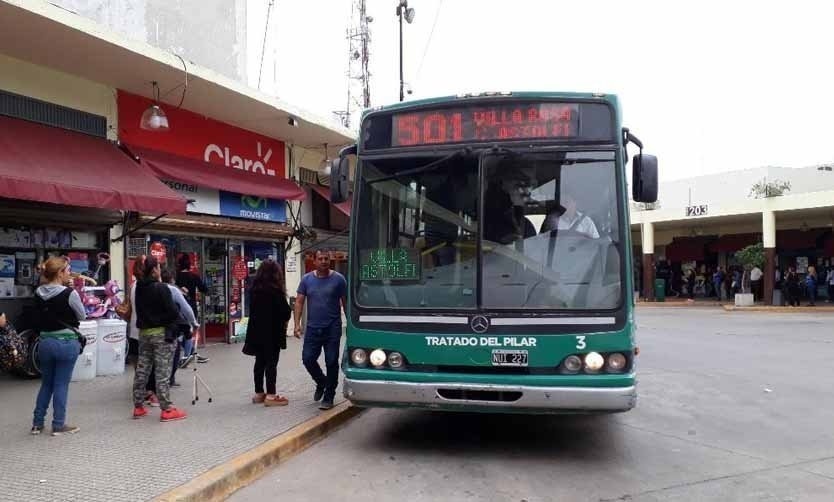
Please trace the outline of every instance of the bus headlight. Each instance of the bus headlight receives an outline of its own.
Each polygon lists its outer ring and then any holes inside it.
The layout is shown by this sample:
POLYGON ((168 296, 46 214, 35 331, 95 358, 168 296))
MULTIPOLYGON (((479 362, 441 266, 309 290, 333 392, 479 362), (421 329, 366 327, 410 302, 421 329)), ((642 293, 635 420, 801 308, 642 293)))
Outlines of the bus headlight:
POLYGON ((623 371, 626 366, 627 362, 626 358, 623 354, 619 353, 613 353, 607 356, 607 360, 608 368, 612 371, 619 372, 623 371))
POLYGON ((402 369, 405 363, 404 358, 401 353, 397 352, 392 352, 388 354, 388 359, 387 359, 389 366, 393 369, 402 369))
MULTIPOLYGON (((600 370, 603 366, 605 362, 603 356, 596 352, 591 352, 586 354, 584 362, 587 369, 592 372, 596 372, 600 370)), ((373 362, 373 356, 372 359, 373 362)))
POLYGON ((386 361, 387 357, 386 353, 381 349, 376 349, 371 352, 370 357, 370 361, 372 365, 376 367, 380 367, 384 365, 386 361))
POLYGON ((351 362, 356 366, 366 366, 368 361, 368 356, 367 351, 361 348, 356 348, 351 353, 351 362))
POLYGON ((564 360, 563 365, 564 369, 568 372, 573 373, 577 373, 581 369, 582 365, 582 360, 576 355, 570 355, 564 360))

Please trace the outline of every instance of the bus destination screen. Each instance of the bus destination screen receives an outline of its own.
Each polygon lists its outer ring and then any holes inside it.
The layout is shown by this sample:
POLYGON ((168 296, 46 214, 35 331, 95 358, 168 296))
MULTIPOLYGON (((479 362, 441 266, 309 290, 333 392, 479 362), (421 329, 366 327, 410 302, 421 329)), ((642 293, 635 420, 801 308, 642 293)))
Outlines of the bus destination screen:
POLYGON ((412 281, 420 279, 420 258, 418 250, 413 248, 380 248, 360 250, 360 281, 381 281, 385 280, 396 281, 412 281))
POLYGON ((561 138, 577 138, 579 131, 579 103, 533 103, 529 104, 500 105, 415 112, 393 115, 392 140, 391 146, 395 147, 479 141, 561 138))

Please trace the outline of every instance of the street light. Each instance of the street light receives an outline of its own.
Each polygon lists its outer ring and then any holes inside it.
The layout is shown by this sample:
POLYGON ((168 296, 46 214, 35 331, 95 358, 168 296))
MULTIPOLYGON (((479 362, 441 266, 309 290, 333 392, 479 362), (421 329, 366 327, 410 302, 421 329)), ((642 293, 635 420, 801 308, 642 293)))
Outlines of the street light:
POLYGON ((403 65, 403 17, 410 25, 413 21, 415 16, 415 12, 414 8, 408 8, 408 0, 400 0, 396 12, 399 19, 399 57, 400 61, 399 68, 400 83, 399 92, 399 96, 401 103, 404 99, 403 65))

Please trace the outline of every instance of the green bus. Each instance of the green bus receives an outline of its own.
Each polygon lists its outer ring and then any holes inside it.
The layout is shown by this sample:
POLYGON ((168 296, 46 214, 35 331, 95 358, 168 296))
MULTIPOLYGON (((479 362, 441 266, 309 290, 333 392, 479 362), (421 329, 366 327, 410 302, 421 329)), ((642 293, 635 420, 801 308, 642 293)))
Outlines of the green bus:
POLYGON ((591 93, 501 93, 472 94, 409 102, 367 110, 362 118, 358 143, 343 149, 331 165, 331 200, 339 203, 352 196, 346 340, 342 364, 345 397, 360 407, 413 407, 439 410, 544 413, 622 412, 634 408, 636 400, 634 300, 626 168, 629 142, 641 149, 632 160, 632 196, 638 202, 654 202, 657 195, 657 158, 642 152, 642 143, 621 125, 620 108, 616 95, 591 93), (353 191, 348 184, 352 164, 355 168, 353 191))

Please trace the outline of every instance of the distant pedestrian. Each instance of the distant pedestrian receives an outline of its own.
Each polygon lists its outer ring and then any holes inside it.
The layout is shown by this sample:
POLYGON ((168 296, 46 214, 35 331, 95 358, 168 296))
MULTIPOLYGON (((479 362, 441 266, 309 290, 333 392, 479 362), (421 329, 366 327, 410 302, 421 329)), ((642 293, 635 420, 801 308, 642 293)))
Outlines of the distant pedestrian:
POLYGON ((827 285, 827 302, 830 303, 834 298, 834 265, 828 269, 826 281, 827 285))
POLYGON ((750 272, 751 290, 754 296, 754 301, 760 300, 762 296, 762 289, 761 291, 763 271, 756 265, 754 265, 750 272))
POLYGON ((253 403, 262 403, 266 406, 283 406, 288 404, 288 399, 277 394, 277 367, 281 350, 287 348, 286 341, 287 324, 291 316, 291 310, 287 300, 285 283, 281 267, 271 258, 261 263, 252 286, 249 307, 249 316, 243 353, 256 356, 253 370, 255 393, 252 398, 253 403))
POLYGON ((785 276, 784 283, 784 292, 786 296, 788 306, 799 306, 799 280, 794 266, 790 266, 785 276))
POLYGON ((81 349, 78 339, 77 329, 86 317, 86 313, 80 297, 75 290, 67 286, 70 280, 70 262, 64 257, 51 257, 43 264, 42 283, 36 291, 40 340, 38 355, 41 383, 35 406, 31 434, 36 435, 42 432, 50 400, 53 405, 52 435, 73 434, 79 431, 79 427, 66 424, 66 410, 69 386, 72 374, 81 349))
POLYGON ((344 307, 347 285, 345 278, 339 273, 330 269, 330 256, 326 251, 317 250, 315 255, 316 269, 304 275, 298 288, 295 306, 295 325, 294 334, 296 338, 300 338, 302 334, 301 318, 305 301, 307 299, 307 323, 302 352, 302 361, 315 383, 314 401, 321 400, 320 409, 332 409, 338 380, 339 364, 338 360, 341 335, 341 312, 344 307), (323 373, 317 361, 324 348, 327 376, 323 373))
POLYGON ((152 369, 156 375, 156 395, 162 408, 160 420, 164 422, 183 419, 187 416, 185 412, 174 407, 170 398, 169 380, 172 368, 176 339, 176 332, 173 328, 177 323, 179 315, 168 286, 160 281, 161 269, 156 257, 148 256, 145 260, 142 279, 137 282, 134 308, 137 314, 137 326, 139 330, 139 356, 135 373, 133 390, 134 402, 133 418, 140 418, 148 414, 143 404, 147 379, 152 369))
POLYGON ((809 265, 808 270, 805 279, 805 283, 806 289, 808 294, 809 302, 808 306, 815 306, 816 295, 817 291, 817 277, 815 267, 809 265))

